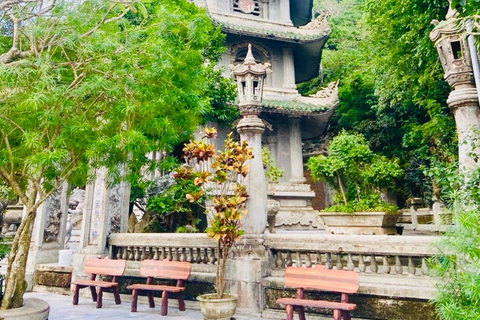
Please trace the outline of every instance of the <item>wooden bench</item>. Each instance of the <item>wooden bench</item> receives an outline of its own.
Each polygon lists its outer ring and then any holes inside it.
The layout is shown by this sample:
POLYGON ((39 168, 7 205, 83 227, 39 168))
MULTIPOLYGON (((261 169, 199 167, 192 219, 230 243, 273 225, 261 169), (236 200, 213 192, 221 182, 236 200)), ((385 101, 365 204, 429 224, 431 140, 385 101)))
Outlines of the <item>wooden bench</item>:
POLYGON ((126 260, 112 260, 107 257, 103 259, 91 259, 87 260, 84 268, 84 272, 91 275, 90 279, 78 280, 72 282, 72 288, 74 293, 73 298, 73 305, 78 305, 79 295, 79 290, 83 288, 89 287, 91 291, 93 301, 96 302, 96 308, 102 308, 102 296, 104 289, 113 289, 116 305, 121 303, 118 286, 118 277, 123 275, 126 265, 126 260), (99 275, 112 276, 112 281, 102 281, 96 278, 101 276, 99 275))
POLYGON ((348 302, 348 294, 357 292, 359 285, 358 274, 352 271, 334 270, 327 270, 322 266, 318 266, 313 268, 287 267, 284 278, 285 286, 297 289, 296 298, 280 298, 276 300, 276 304, 281 304, 286 306, 287 320, 293 320, 294 309, 298 312, 299 320, 305 320, 304 308, 307 307, 329 309, 333 310, 333 320, 351 320, 350 311, 356 309, 356 305, 348 302), (316 300, 304 299, 304 289, 311 289, 341 293, 340 302, 336 302, 321 300, 316 300))
POLYGON ((161 315, 166 317, 168 310, 168 303, 169 293, 176 294, 178 302, 179 311, 185 311, 185 305, 183 297, 184 288, 183 285, 183 280, 185 280, 189 277, 191 270, 191 265, 189 262, 185 262, 162 260, 145 260, 141 262, 140 271, 140 275, 146 277, 146 284, 133 284, 128 286, 127 288, 132 290, 131 312, 137 312, 137 301, 139 292, 146 290, 150 309, 155 307, 153 296, 153 291, 158 291, 162 292, 161 307, 161 315), (177 281, 175 286, 163 285, 157 285, 153 284, 154 278, 167 279, 172 279, 177 281))

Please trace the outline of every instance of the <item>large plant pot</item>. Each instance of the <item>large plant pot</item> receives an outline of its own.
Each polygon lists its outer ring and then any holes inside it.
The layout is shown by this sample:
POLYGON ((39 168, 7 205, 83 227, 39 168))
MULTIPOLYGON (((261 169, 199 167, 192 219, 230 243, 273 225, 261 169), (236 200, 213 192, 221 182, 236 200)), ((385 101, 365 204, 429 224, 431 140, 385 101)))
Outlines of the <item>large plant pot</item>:
POLYGON ((49 315, 50 308, 47 302, 37 298, 24 298, 24 306, 14 309, 0 310, 0 319, 7 320, 44 320, 48 319, 49 315))
POLYGON ((224 297, 221 299, 217 299, 215 294, 205 294, 197 297, 197 299, 200 303, 201 312, 204 317, 204 320, 229 320, 234 314, 236 310, 238 297, 234 295, 224 294, 224 297))
POLYGON ((396 223, 400 215, 398 214, 388 214, 384 212, 356 212, 352 214, 347 213, 327 212, 320 212, 320 216, 323 220, 326 227, 326 232, 334 234, 349 234, 372 235, 393 235, 397 234, 396 223))

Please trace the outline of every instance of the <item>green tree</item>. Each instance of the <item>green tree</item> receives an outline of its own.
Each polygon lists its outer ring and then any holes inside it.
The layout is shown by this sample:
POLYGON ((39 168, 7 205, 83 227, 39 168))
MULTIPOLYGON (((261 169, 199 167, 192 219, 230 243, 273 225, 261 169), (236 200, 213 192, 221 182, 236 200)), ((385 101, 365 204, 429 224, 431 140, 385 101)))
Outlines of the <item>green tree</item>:
POLYGON ((92 168, 105 166, 112 184, 124 178, 135 182, 140 167, 155 167, 145 156, 149 151, 170 150, 173 145, 185 141, 205 113, 211 110, 209 91, 212 68, 206 61, 214 63, 220 54, 223 37, 218 29, 212 26, 205 12, 184 0, 156 0, 150 5, 141 1, 121 1, 89 0, 77 2, 59 0, 46 2, 16 0, 1 2, 0 7, 0 120, 0 179, 12 188, 26 207, 26 214, 15 236, 8 259, 5 294, 0 308, 4 309, 20 307, 23 303, 25 268, 36 210, 65 180, 75 184, 84 184, 92 168))
MULTIPOLYGON (((457 145, 453 117, 446 104, 446 100, 450 89, 443 79, 443 73, 436 50, 429 38, 429 33, 433 27, 430 23, 433 19, 443 20, 448 9, 448 0, 410 0, 406 1, 342 0, 337 4, 341 9, 329 18, 332 34, 322 58, 324 82, 340 79, 339 90, 340 103, 330 123, 329 134, 337 134, 344 129, 361 133, 367 138, 373 151, 379 152, 388 157, 397 157, 405 171, 403 190, 397 190, 408 196, 423 196, 430 197, 432 181, 423 174, 425 168, 429 168, 433 163, 451 163, 455 161, 457 145)), ((329 4, 327 0, 318 0, 318 4, 329 4)), ((312 92, 318 89, 309 87, 312 92)))

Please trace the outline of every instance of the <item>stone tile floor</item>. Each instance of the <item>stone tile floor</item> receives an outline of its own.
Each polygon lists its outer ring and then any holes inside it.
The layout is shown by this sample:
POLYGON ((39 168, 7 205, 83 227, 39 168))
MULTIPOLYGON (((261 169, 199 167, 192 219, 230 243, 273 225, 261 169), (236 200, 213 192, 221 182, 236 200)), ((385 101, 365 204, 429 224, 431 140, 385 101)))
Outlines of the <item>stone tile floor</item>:
MULTIPOLYGON (((168 316, 162 317, 160 314, 160 309, 158 305, 151 310, 146 303, 138 303, 138 312, 134 313, 130 312, 130 303, 122 300, 122 304, 116 305, 113 300, 108 299, 104 297, 102 309, 95 308, 95 303, 89 299, 81 296, 77 306, 72 305, 72 296, 49 293, 30 292, 25 294, 25 298, 33 297, 41 299, 47 302, 50 306, 50 313, 49 320, 63 320, 86 319, 91 320, 95 319, 110 320, 136 319, 149 320, 201 320, 203 318, 199 310, 190 308, 188 304, 186 312, 181 312, 174 306, 169 306, 168 316)), ((242 315, 235 315, 234 320, 267 320, 269 319, 242 315)))

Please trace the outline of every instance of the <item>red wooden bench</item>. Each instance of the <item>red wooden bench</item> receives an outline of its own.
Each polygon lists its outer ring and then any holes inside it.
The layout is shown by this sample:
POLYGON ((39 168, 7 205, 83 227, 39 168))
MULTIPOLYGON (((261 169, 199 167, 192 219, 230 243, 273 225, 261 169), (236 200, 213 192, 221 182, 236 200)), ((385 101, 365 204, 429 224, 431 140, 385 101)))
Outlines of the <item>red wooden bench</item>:
POLYGON ((133 284, 128 286, 127 288, 132 290, 131 312, 137 312, 137 302, 139 292, 146 290, 150 309, 155 307, 153 296, 153 291, 158 291, 162 292, 161 309, 161 315, 166 317, 168 310, 168 301, 169 293, 176 294, 180 311, 185 311, 185 305, 183 297, 184 288, 183 285, 183 280, 185 280, 189 277, 191 270, 191 265, 189 262, 185 262, 162 260, 145 260, 141 262, 140 271, 140 275, 146 277, 146 284, 133 284), (177 281, 175 286, 163 285, 157 285, 153 284, 154 278, 167 279, 172 279, 177 281))
POLYGON ((322 266, 318 266, 313 268, 304 268, 288 267, 285 273, 284 279, 286 287, 297 288, 296 298, 280 298, 276 300, 276 304, 281 304, 286 306, 287 320, 293 320, 294 309, 298 312, 299 320, 305 320, 304 308, 307 307, 329 309, 333 310, 333 320, 351 320, 350 311, 356 309, 356 305, 348 302, 348 294, 357 292, 359 285, 358 274, 352 271, 334 270, 327 270, 322 266), (311 289, 341 293, 340 302, 336 302, 321 300, 316 300, 304 299, 304 289, 311 289))
POLYGON ((74 293, 73 298, 73 305, 78 305, 79 297, 79 290, 83 288, 89 287, 91 291, 93 301, 96 301, 96 308, 102 308, 102 296, 104 289, 113 289, 116 305, 121 303, 118 287, 118 277, 123 275, 126 265, 126 260, 112 260, 107 257, 103 259, 91 259, 87 260, 84 268, 84 272, 91 275, 90 279, 78 280, 72 282, 72 289, 74 293), (112 276, 112 281, 103 281, 96 278, 101 275, 112 276))

